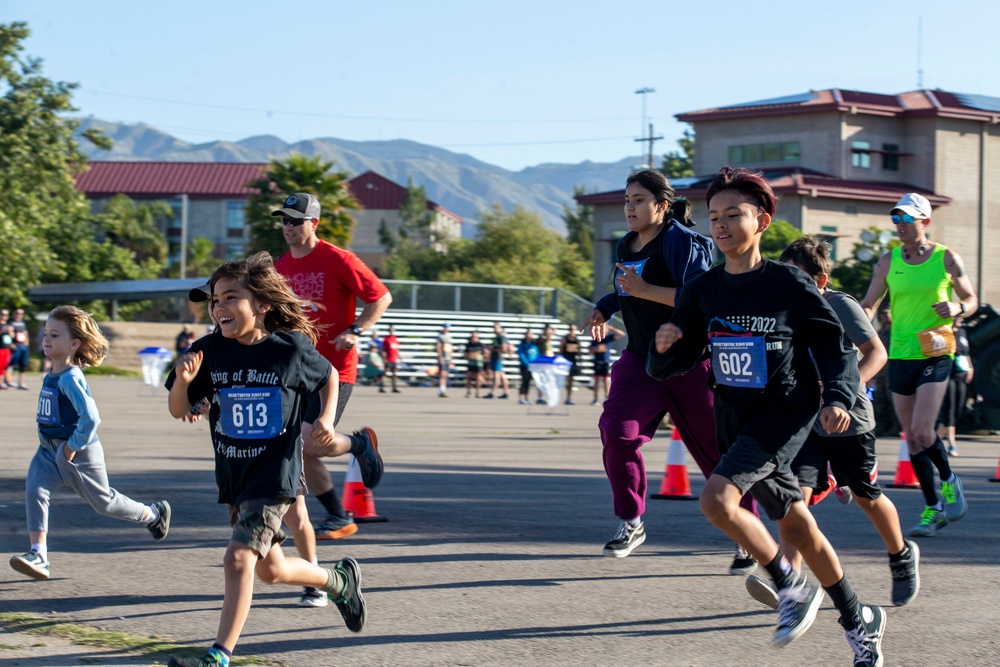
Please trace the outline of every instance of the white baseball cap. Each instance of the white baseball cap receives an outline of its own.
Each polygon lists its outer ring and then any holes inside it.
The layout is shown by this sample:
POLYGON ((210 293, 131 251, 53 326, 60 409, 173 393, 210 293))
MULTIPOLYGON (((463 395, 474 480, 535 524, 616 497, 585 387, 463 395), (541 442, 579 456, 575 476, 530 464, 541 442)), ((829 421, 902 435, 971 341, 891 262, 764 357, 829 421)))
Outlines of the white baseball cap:
POLYGON ((930 203, 924 196, 916 193, 908 193, 902 197, 892 209, 894 211, 899 210, 912 216, 917 219, 930 219, 932 215, 932 211, 930 203))

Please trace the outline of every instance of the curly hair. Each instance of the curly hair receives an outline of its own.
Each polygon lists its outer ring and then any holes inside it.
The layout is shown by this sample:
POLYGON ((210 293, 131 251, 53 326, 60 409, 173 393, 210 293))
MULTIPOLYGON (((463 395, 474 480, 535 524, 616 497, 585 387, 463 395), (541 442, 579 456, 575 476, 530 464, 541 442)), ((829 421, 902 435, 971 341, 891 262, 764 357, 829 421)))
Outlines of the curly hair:
POLYGON ((56 308, 50 312, 48 317, 65 323, 72 339, 80 340, 80 345, 72 361, 74 365, 84 368, 92 366, 99 366, 105 359, 110 349, 110 344, 99 328, 96 322, 90 314, 74 306, 64 305, 56 308))
POLYGON ((782 253, 778 261, 785 263, 791 262, 805 271, 813 278, 822 273, 829 275, 831 270, 830 256, 832 252, 832 246, 826 240, 809 235, 805 235, 790 244, 782 253))
POLYGON ((307 303, 296 297, 283 278, 275 269, 272 257, 263 251, 242 259, 230 261, 218 267, 213 273, 210 280, 212 294, 216 284, 221 279, 226 278, 237 281, 241 286, 249 291, 256 299, 270 307, 264 318, 264 327, 268 332, 287 331, 297 331, 308 337, 314 345, 318 339, 318 328, 305 314, 303 308, 307 303))

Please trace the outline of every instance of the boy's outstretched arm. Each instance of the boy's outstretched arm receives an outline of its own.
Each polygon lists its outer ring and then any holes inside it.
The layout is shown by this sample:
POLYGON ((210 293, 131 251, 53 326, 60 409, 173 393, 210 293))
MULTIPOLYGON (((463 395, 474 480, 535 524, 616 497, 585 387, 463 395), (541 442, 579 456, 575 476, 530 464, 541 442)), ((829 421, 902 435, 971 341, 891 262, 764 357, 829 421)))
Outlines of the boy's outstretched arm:
POLYGON ((329 379, 318 391, 320 402, 320 413, 318 417, 313 423, 312 437, 315 444, 323 447, 332 445, 336 434, 334 424, 339 397, 339 372, 331 366, 329 379))

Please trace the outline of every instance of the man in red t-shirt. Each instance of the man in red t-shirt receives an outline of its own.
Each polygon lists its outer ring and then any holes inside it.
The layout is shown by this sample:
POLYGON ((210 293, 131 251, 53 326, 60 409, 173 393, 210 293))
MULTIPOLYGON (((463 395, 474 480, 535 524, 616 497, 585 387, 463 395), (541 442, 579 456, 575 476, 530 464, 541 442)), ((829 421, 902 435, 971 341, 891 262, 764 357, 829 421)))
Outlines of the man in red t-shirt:
MULTIPOLYGON (((355 254, 318 238, 316 232, 321 212, 319 202, 311 194, 295 193, 284 200, 283 206, 271 214, 281 217, 283 233, 290 250, 275 262, 275 267, 298 297, 310 304, 311 318, 322 328, 316 348, 339 372, 339 392, 335 426, 339 421, 356 381, 358 358, 357 343, 362 332, 376 324, 393 299, 387 288, 355 254), (361 313, 355 318, 357 299, 364 303, 361 313)), ((304 447, 304 471, 307 487, 325 507, 328 517, 316 528, 315 539, 338 539, 355 533, 358 527, 342 507, 336 495, 332 479, 319 457, 344 453, 320 451, 311 440, 312 424, 318 415, 319 403, 310 399, 307 403, 302 428, 304 447)), ((308 534, 294 538, 308 540, 308 534)))
POLYGON ((390 377, 393 393, 400 393, 397 387, 397 369, 400 356, 400 342, 398 338, 395 334, 395 329, 394 325, 390 325, 388 330, 390 334, 382 340, 381 350, 385 360, 385 374, 390 377))

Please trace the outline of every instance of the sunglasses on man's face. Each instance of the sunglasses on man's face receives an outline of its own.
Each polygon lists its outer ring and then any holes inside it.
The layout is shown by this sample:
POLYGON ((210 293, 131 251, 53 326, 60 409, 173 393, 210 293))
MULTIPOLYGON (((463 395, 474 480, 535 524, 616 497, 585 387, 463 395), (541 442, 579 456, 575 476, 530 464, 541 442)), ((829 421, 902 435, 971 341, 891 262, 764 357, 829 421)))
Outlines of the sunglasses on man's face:
POLYGON ((282 222, 283 226, 290 226, 297 227, 303 225, 307 221, 314 219, 309 217, 299 219, 287 217, 282 217, 282 222))
POLYGON ((916 220, 912 215, 904 213, 903 215, 897 214, 892 214, 891 217, 892 222, 896 225, 901 224, 914 224, 916 220))

